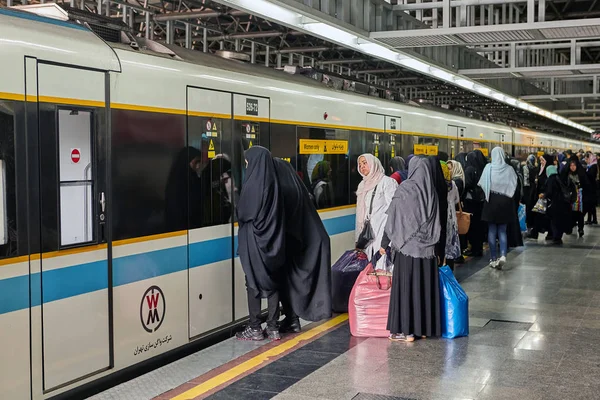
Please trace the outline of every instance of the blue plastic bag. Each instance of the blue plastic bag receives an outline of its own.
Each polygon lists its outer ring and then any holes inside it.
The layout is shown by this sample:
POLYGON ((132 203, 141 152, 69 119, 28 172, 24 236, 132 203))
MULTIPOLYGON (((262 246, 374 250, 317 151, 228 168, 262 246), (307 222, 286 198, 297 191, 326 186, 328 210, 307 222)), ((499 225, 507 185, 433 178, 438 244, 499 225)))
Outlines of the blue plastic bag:
POLYGON ((441 296, 442 336, 444 338, 451 339, 469 335, 468 296, 457 281, 451 270, 448 266, 444 266, 439 269, 439 281, 441 296))
POLYGON ((519 204, 518 213, 518 215, 520 227, 521 232, 525 232, 527 231, 526 220, 526 208, 524 204, 519 204))

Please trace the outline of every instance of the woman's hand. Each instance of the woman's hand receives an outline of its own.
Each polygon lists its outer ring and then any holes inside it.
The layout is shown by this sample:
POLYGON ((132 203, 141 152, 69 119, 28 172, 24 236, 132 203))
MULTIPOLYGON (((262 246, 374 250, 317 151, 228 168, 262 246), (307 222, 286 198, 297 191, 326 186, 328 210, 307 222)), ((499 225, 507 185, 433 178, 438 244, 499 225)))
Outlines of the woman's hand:
POLYGON ((540 193, 539 196, 540 199, 543 199, 544 198, 544 194, 542 193, 540 193))
POLYGON ((381 247, 379 251, 380 255, 384 256, 383 255, 387 252, 386 251, 382 246, 382 249, 381 247))

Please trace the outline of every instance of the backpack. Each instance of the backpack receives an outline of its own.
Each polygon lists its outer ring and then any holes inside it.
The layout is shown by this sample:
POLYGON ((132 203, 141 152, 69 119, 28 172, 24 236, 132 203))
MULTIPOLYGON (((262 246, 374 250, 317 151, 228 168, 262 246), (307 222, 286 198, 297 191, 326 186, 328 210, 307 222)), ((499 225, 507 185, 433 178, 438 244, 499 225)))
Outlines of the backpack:
POLYGON ((567 185, 564 184, 564 183, 560 177, 557 177, 557 181, 558 181, 561 192, 564 202, 568 203, 569 204, 573 204, 577 199, 577 189, 573 183, 569 180, 567 185))

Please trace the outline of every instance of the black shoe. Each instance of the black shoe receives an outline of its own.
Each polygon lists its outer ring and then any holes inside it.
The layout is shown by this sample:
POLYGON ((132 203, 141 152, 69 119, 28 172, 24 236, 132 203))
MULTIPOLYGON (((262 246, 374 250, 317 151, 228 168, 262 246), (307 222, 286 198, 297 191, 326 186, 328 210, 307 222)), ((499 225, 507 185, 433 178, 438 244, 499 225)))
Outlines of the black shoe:
POLYGON ((481 257, 483 256, 483 252, 481 251, 477 251, 479 252, 472 252, 470 256, 473 257, 481 257))
POLYGON ((579 230, 579 236, 580 238, 584 236, 584 231, 583 230, 579 230))
POLYGON ((553 241, 554 239, 551 235, 547 235, 545 239, 547 241, 553 241))
POLYGON ((284 333, 297 333, 301 332, 301 325, 299 319, 300 318, 292 318, 286 317, 281 323, 279 327, 279 332, 284 333))
POLYGON ((563 243, 564 242, 560 239, 558 240, 553 240, 552 243, 554 245, 562 245, 563 243))
POLYGON ((244 331, 236 333, 236 338, 240 340, 255 341, 261 341, 265 339, 265 335, 262 329, 258 329, 258 330, 253 329, 249 326, 247 326, 244 331))
POLYGON ((275 328, 271 328, 267 327, 267 328, 265 331, 267 338, 270 340, 276 341, 281 340, 280 332, 279 329, 275 328))
POLYGON ((462 255, 459 257, 455 260, 454 259, 455 263, 456 264, 463 264, 465 261, 464 257, 462 255))

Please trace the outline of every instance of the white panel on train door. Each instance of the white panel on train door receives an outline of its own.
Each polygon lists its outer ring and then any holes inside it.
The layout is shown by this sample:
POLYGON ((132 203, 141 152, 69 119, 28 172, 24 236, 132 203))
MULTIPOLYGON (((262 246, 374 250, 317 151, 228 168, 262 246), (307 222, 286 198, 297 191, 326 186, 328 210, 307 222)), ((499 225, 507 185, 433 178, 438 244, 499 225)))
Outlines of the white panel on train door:
POLYGON ((38 83, 41 171, 41 228, 42 234, 41 277, 41 305, 43 366, 42 370, 43 390, 48 392, 106 370, 111 367, 111 357, 109 323, 109 271, 107 237, 105 226, 108 215, 106 189, 106 165, 98 160, 106 160, 106 91, 106 74, 102 72, 38 63, 38 83))
POLYGON ((188 257, 189 279, 189 337, 193 338, 232 322, 233 318, 233 268, 232 264, 233 250, 233 216, 234 212, 231 165, 231 151, 232 97, 230 93, 189 87, 187 91, 188 112, 187 139, 190 150, 197 152, 199 159, 194 161, 198 172, 198 184, 200 188, 200 199, 192 200, 189 204, 188 257))

